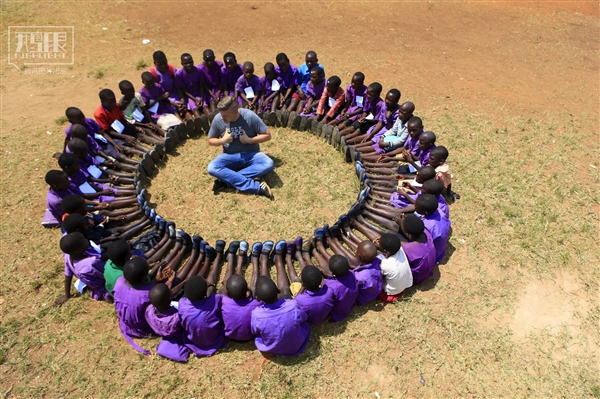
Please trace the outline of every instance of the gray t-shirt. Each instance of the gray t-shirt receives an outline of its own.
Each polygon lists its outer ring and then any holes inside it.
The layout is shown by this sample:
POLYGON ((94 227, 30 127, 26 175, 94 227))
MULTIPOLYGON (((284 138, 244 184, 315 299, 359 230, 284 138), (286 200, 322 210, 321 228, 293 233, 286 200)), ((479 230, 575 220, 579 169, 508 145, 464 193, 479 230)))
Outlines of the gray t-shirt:
POLYGON ((263 121, 251 110, 239 108, 240 116, 235 122, 228 123, 224 123, 220 114, 217 114, 213 120, 208 136, 211 138, 221 138, 224 134, 227 127, 234 138, 232 142, 224 145, 223 150, 224 153, 232 154, 248 152, 256 152, 260 151, 260 144, 244 144, 240 142, 239 137, 244 129, 248 137, 252 137, 266 132, 267 128, 263 121))

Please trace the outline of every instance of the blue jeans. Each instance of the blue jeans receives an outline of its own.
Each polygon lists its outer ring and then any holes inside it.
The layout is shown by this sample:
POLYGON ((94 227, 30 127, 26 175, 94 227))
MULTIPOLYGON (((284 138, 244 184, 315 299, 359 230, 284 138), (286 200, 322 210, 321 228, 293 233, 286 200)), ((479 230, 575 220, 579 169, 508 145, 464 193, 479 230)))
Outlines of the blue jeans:
POLYGON ((220 153, 208 166, 208 173, 212 176, 224 182, 242 192, 258 193, 259 189, 259 183, 253 179, 264 175, 272 171, 274 167, 274 163, 268 156, 261 152, 247 152, 234 154, 220 153))

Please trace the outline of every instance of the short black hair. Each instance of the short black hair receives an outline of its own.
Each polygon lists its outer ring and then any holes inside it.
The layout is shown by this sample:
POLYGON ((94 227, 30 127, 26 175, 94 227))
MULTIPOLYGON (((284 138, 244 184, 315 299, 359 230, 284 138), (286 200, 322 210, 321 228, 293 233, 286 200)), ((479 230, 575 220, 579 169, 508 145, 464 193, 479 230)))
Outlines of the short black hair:
POLYGON ((86 222, 84 216, 80 214, 76 213, 72 213, 65 218, 62 223, 62 227, 67 234, 72 233, 76 231, 81 228, 85 228, 86 222))
POLYGON ((126 80, 121 80, 118 85, 120 90, 122 91, 127 90, 134 90, 134 86, 133 85, 130 81, 126 80))
POLYGON ((389 233, 385 233, 381 235, 379 242, 381 249, 392 255, 398 252, 401 246, 401 241, 398 235, 389 233))
POLYGON ((257 280, 255 289, 257 298, 267 304, 274 303, 277 299, 279 290, 276 285, 270 277, 264 276, 260 276, 257 280))
POLYGON ((146 71, 141 74, 141 80, 145 82, 151 79, 154 79, 154 75, 153 77, 152 73, 146 71))
POLYGON ((266 62, 264 66, 264 70, 274 70, 275 67, 273 63, 271 62, 266 62))
POLYGON ((211 49, 205 49, 203 52, 203 58, 209 56, 213 55, 212 56, 214 57, 215 55, 213 50, 211 49))
POLYGON ((153 53, 153 61, 155 62, 161 60, 166 60, 166 56, 164 52, 159 50, 153 53))
POLYGON ((87 128, 84 126, 80 124, 73 124, 70 129, 70 133, 73 138, 78 138, 82 140, 87 140, 88 132, 87 128))
POLYGON ((438 154, 441 159, 445 160, 448 158, 449 154, 449 153, 446 147, 444 146, 438 146, 431 150, 430 155, 436 154, 437 156, 438 154))
POLYGON ((276 62, 279 63, 284 61, 288 61, 289 63, 289 59, 288 56, 284 53, 278 53, 276 56, 276 62))
POLYGON ((434 143, 435 143, 436 139, 436 136, 434 132, 430 131, 426 131, 421 134, 420 138, 429 142, 434 143))
POLYGON ((322 274, 320 270, 314 266, 310 265, 306 265, 302 270, 301 275, 302 284, 310 291, 314 292, 318 290, 321 284, 323 279, 322 274))
POLYGON ((419 210, 418 212, 424 215, 429 215, 435 212, 438 207, 438 203, 436 197, 430 194, 422 194, 415 200, 415 209, 419 210))
POLYGON ((167 285, 163 283, 156 283, 149 292, 149 297, 150 303, 160 310, 169 308, 171 300, 171 292, 167 285))
POLYGON ((315 52, 316 51, 310 50, 305 54, 305 58, 311 56, 315 56, 313 57, 317 58, 317 53, 315 52))
POLYGON ((374 82, 370 84, 369 87, 370 88, 380 95, 383 89, 382 85, 378 82, 374 82))
POLYGON ((408 120, 407 125, 409 124, 412 125, 419 124, 417 125, 423 126, 423 123, 421 118, 416 116, 413 116, 408 120))
POLYGON ((435 178, 436 174, 435 169, 432 167, 428 165, 429 166, 422 167, 418 172, 423 181, 424 182, 435 178))
POLYGON ((63 212, 67 214, 71 214, 76 212, 80 209, 85 205, 85 199, 80 195, 69 195, 64 197, 61 203, 61 207, 63 212))
POLYGON ((365 77, 364 73, 360 72, 357 72, 353 74, 353 78, 356 77, 362 81, 364 82, 365 77))
POLYGON ((116 99, 116 97, 114 93, 111 89, 102 89, 99 93, 99 97, 101 101, 107 101, 112 99, 116 99))
POLYGON ((149 271, 149 267, 148 263, 145 258, 139 257, 134 257, 124 263, 123 269, 123 276, 129 283, 134 284, 141 284, 147 275, 149 271))
POLYGON ((224 60, 228 58, 232 58, 236 60, 237 62, 237 59, 234 53, 232 52, 226 52, 223 57, 224 60))
POLYGON ((346 257, 337 254, 332 256, 329 260, 329 268, 333 274, 337 277, 341 277, 345 276, 348 272, 349 268, 349 263, 346 257))
POLYGON ((79 151, 87 150, 87 143, 80 139, 76 138, 72 138, 67 144, 68 148, 70 149, 72 153, 79 151))
POLYGON ((118 239, 113 241, 108 245, 107 252, 108 259, 110 259, 115 265, 120 266, 124 265, 131 257, 131 247, 129 243, 124 239, 118 239))
POLYGON ((396 101, 399 101, 401 97, 401 93, 399 89, 393 88, 388 91, 388 94, 392 94, 393 97, 396 98, 396 101))
POLYGON ((423 233, 425 228, 424 223, 420 218, 414 215, 407 215, 404 220, 403 225, 403 232, 408 235, 411 235, 417 237, 423 233))
POLYGON ((79 253, 80 249, 84 244, 87 240, 82 233, 78 232, 73 232, 62 237, 60 241, 60 245, 61 251, 69 255, 74 255, 79 253))
POLYGON ((311 68, 311 72, 315 71, 319 73, 322 76, 326 75, 325 74, 323 68, 317 65, 316 65, 311 68))
POLYGON ((254 69, 254 64, 252 62, 248 61, 246 61, 245 63, 244 61, 243 68, 250 67, 253 69, 254 69))
POLYGON ((327 81, 328 85, 329 83, 336 86, 340 86, 341 84, 341 79, 337 76, 336 75, 329 77, 327 81))
POLYGON ((45 177, 45 181, 48 185, 53 186, 57 185, 64 176, 65 174, 66 173, 61 170, 51 170, 46 173, 45 177))
POLYGON ((180 60, 184 60, 183 59, 188 57, 193 58, 191 55, 192 54, 187 53, 183 53, 182 55, 181 53, 180 60))
POLYGON ((437 196, 442 194, 444 190, 444 185, 440 180, 434 179, 430 179, 423 183, 423 185, 421 191, 422 193, 427 192, 427 194, 430 194, 434 196, 437 196))
POLYGON ((61 168, 64 169, 79 163, 79 159, 76 154, 71 153, 67 153, 65 152, 60 155, 58 159, 58 163, 61 168))
POLYGON ((65 116, 69 119, 79 116, 82 112, 79 108, 73 107, 68 107, 65 112, 65 116))
POLYGON ((207 293, 207 283, 205 279, 201 276, 192 276, 185 284, 184 287, 184 296, 192 302, 196 302, 201 300, 205 298, 207 293))
POLYGON ((228 279, 226 283, 227 295, 233 299, 240 300, 246 298, 248 288, 247 283, 243 276, 236 274, 232 274, 228 279))

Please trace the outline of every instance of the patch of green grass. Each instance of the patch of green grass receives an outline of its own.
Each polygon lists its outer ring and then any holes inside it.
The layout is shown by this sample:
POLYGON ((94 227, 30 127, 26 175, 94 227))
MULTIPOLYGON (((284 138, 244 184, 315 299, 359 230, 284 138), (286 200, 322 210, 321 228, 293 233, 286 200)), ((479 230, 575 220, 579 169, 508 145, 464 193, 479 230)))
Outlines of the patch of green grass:
POLYGON ((93 73, 94 78, 99 79, 101 79, 105 74, 105 68, 101 67, 99 67, 95 69, 93 73))
POLYGON ((64 115, 61 116, 55 119, 55 124, 60 125, 58 126, 65 124, 67 121, 68 123, 68 118, 64 115))
POLYGON ((139 70, 145 69, 147 66, 147 65, 146 61, 142 58, 138 60, 136 64, 136 69, 139 70))

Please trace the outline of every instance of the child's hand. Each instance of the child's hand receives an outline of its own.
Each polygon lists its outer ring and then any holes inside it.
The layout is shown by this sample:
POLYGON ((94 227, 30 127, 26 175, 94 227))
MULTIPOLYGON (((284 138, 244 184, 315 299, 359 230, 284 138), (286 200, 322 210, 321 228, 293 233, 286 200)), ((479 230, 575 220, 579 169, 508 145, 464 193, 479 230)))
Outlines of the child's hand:
POLYGON ((121 216, 111 217, 111 220, 116 221, 124 221, 128 220, 128 216, 126 215, 119 215, 121 216))
POLYGON ((387 157, 388 156, 384 154, 382 155, 377 159, 377 163, 381 163, 385 161, 387 157))
POLYGON ((394 177, 394 179, 399 180, 397 181, 404 180, 405 180, 405 177, 404 176, 400 174, 396 174, 394 177))
POLYGON ((125 140, 125 142, 131 145, 135 143, 136 141, 135 137, 125 134, 123 135, 122 136, 123 140, 125 140))
POLYGON ((170 94, 169 92, 165 92, 165 93, 158 97, 158 101, 168 100, 166 99, 168 99, 170 94))
POLYGON ((396 191, 397 191, 398 194, 404 194, 407 192, 401 187, 403 186, 398 186, 396 191))
POLYGON ((407 215, 403 212, 398 212, 393 218, 393 219, 399 226, 405 220, 406 216, 407 215))
POLYGON ((62 295, 56 299, 53 305, 55 307, 59 307, 66 302, 69 298, 66 295, 62 295))
POLYGON ((107 202, 100 202, 97 206, 98 210, 99 209, 111 210, 111 205, 107 202))
POLYGON ((114 192, 115 191, 111 189, 107 189, 102 191, 98 194, 104 195, 111 196, 115 194, 114 192))

